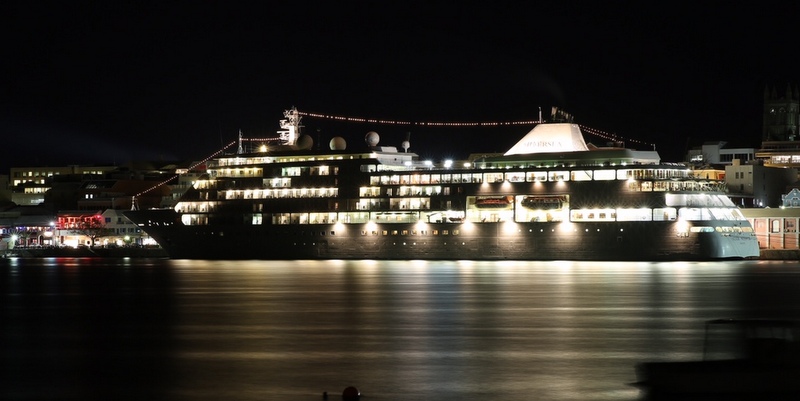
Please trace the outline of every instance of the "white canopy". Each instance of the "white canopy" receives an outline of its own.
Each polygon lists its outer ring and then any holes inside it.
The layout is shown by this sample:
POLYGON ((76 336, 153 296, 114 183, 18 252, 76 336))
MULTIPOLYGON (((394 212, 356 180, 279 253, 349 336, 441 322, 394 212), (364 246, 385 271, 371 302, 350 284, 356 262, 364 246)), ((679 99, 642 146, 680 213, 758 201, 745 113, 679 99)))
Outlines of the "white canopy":
POLYGON ((567 123, 555 123, 553 124, 540 124, 534 127, 531 131, 509 150, 505 154, 506 156, 510 155, 561 152, 588 151, 588 148, 578 125, 567 123))

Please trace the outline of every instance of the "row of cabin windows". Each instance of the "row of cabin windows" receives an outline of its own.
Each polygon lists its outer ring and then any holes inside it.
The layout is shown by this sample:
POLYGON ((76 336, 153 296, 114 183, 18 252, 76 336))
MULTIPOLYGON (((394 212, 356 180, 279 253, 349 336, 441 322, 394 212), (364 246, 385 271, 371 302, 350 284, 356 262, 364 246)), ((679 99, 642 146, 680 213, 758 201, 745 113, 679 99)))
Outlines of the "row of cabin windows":
MULTIPOLYGON (((283 167, 280 174, 282 177, 313 176, 321 176, 338 175, 339 168, 328 166, 315 166, 311 167, 283 167)), ((216 178, 219 177, 261 177, 265 174, 263 168, 257 167, 241 167, 237 168, 224 168, 209 170, 211 176, 216 178)))
POLYGON ((451 183, 497 183, 506 181, 510 182, 579 181, 587 181, 591 180, 600 181, 638 179, 686 179, 693 178, 692 173, 685 169, 600 169, 596 170, 533 171, 523 172, 493 172, 471 173, 423 174, 406 174, 376 175, 370 177, 370 185, 405 185, 451 183))

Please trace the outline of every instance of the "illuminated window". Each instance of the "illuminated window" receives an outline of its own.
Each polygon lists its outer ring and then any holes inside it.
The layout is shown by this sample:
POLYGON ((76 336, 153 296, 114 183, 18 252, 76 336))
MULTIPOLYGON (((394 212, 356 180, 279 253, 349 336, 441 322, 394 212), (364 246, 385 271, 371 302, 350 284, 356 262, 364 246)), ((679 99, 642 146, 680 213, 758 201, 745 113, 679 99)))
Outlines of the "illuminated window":
POLYGON ((537 171, 535 172, 528 172, 526 177, 526 181, 531 182, 542 182, 547 181, 547 172, 545 171, 537 171))
POLYGON ((592 179, 592 171, 588 170, 575 170, 570 173, 571 180, 576 181, 587 181, 592 179))
POLYGON ((596 170, 593 172, 593 176, 594 180, 612 180, 616 179, 616 172, 613 170, 596 170))

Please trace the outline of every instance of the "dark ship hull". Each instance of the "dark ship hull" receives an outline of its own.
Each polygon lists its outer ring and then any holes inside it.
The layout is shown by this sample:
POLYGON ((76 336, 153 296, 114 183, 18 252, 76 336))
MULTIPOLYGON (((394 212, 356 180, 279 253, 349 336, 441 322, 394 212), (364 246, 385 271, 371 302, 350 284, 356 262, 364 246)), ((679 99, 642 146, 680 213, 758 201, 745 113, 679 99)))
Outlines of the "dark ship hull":
POLYGON ((393 223, 368 227, 364 224, 328 224, 243 226, 239 225, 183 226, 175 222, 179 215, 171 210, 131 211, 129 215, 133 220, 161 221, 165 224, 150 225, 147 231, 173 259, 391 259, 545 260, 656 261, 735 259, 751 248, 750 237, 737 240, 710 233, 700 233, 686 237, 675 236, 675 222, 565 223, 561 222, 513 223, 423 223, 393 223))

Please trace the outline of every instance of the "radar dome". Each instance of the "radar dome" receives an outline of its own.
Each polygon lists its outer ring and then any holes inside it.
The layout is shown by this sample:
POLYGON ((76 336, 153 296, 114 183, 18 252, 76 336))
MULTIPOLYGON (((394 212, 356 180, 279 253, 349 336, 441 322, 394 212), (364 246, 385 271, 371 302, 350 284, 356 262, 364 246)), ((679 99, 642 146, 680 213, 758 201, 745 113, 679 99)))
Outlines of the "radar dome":
POLYGON ((300 149, 305 150, 310 149, 313 145, 313 139, 308 135, 303 134, 299 137, 296 143, 297 148, 300 149))
POLYGON ((346 148, 346 142, 344 138, 338 136, 333 138, 332 138, 329 144, 331 150, 345 150, 346 148))
POLYGON ((410 142, 406 140, 402 142, 401 146, 404 151, 407 151, 410 147, 410 142))
POLYGON ((369 146, 376 146, 379 142, 380 139, 378 133, 374 131, 371 131, 366 134, 365 140, 366 142, 369 146))

